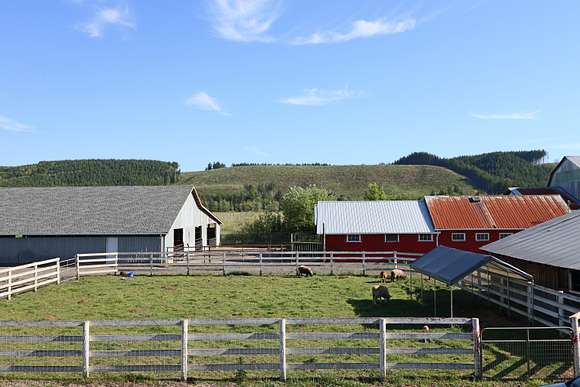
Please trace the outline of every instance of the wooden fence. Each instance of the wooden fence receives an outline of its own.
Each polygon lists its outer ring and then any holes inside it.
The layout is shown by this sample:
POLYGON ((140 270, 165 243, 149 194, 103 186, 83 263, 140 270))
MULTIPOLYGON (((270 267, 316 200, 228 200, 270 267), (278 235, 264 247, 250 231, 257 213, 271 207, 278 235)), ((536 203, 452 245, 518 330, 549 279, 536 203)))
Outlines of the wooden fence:
POLYGON ((514 313, 547 326, 570 326, 570 315, 580 311, 580 297, 534 284, 514 277, 504 271, 491 268, 482 268, 462 280, 459 287, 505 309, 510 313, 514 313))
POLYGON ((395 268, 409 270, 409 264, 422 254, 406 253, 393 251, 383 252, 355 252, 271 251, 270 252, 245 250, 200 252, 194 252, 186 250, 182 252, 154 252, 77 254, 76 258, 77 264, 77 278, 87 275, 115 273, 128 270, 151 274, 181 274, 208 273, 225 275, 232 272, 243 272, 251 274, 295 274, 298 266, 306 265, 319 274, 375 274, 382 270, 389 270, 395 268))
POLYGON ((284 381, 290 370, 337 369, 358 370, 378 370, 384 379, 389 369, 412 369, 471 370, 477 379, 481 376, 479 319, 453 318, 323 318, 313 319, 291 318, 285 319, 255 318, 220 320, 112 320, 90 321, 0 321, 0 346, 10 346, 0 348, 0 373, 46 373, 53 372, 82 373, 85 377, 97 372, 179 372, 182 380, 186 380, 190 371, 256 371, 275 370, 284 381), (411 357, 411 361, 389 361, 392 356, 396 358, 403 356, 411 357), (413 361, 415 356, 441 361, 413 361), (433 328, 430 332, 421 331, 424 324, 433 328), (351 361, 355 355, 368 361, 351 361), (313 360, 313 356, 322 356, 324 361, 313 360), (239 362, 224 361, 238 356, 239 362), (355 331, 348 331, 347 326, 358 327, 355 331), (346 361, 335 361, 342 356, 346 356, 346 361), (218 348, 219 343, 229 343, 218 348), (355 343, 347 347, 343 343, 355 343), (453 329, 443 327, 453 325, 453 329), (258 361, 250 361, 257 356, 258 361), (316 347, 309 346, 312 341, 316 347))
POLYGON ((0 298, 7 298, 9 301, 15 294, 33 290, 36 291, 40 287, 55 283, 60 283, 60 258, 46 260, 8 268, 0 269, 0 298))

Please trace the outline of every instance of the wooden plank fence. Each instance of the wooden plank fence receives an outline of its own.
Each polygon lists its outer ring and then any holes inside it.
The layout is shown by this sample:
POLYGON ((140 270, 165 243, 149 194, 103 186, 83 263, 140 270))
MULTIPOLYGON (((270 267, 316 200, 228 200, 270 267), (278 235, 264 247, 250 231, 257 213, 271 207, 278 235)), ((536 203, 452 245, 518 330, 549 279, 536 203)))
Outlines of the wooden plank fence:
POLYGON ((53 283, 60 283, 61 276, 60 273, 60 258, 47 259, 49 260, 40 261, 8 268, 0 269, 0 298, 6 298, 9 300, 16 294, 28 291, 37 291, 38 287, 46 286, 53 283))
POLYGON ((391 369, 471 370, 476 378, 482 376, 479 347, 479 321, 475 318, 359 318, 338 319, 256 318, 217 320, 201 319, 161 320, 39 321, 0 321, 0 344, 15 346, 0 350, 0 373, 45 373, 52 372, 81 373, 86 377, 96 372, 179 372, 182 380, 187 380, 190 371, 278 370, 280 379, 286 380, 289 370, 336 369, 363 370, 379 370, 383 379, 391 369), (377 362, 331 361, 289 361, 289 356, 320 355, 336 357, 342 355, 378 355, 377 362), (464 355, 472 362, 452 361, 424 362, 418 361, 389 361, 389 357, 398 355, 436 356, 451 355, 464 355), (224 326, 237 331, 242 327, 270 328, 269 332, 229 332, 195 333, 190 329, 202 326, 224 326), (344 327, 348 325, 364 327, 364 331, 348 332, 331 332, 309 331, 319 325, 344 327), (129 343, 177 343, 173 348, 151 349, 146 347, 134 349, 125 346, 129 343), (63 343, 77 346, 73 349, 31 349, 36 343, 63 343), (24 329, 68 329, 67 334, 21 334, 24 329), (238 347, 196 347, 197 343, 231 342, 238 347), (151 327, 166 332, 168 327, 179 328, 173 333, 142 333, 137 329, 151 327), (416 343, 407 349, 400 346, 401 339, 417 343, 436 342, 440 347, 425 344, 418 348, 416 343), (239 345, 248 340, 270 342, 269 346, 249 347, 239 345), (54 358, 57 363, 26 363, 31 358, 54 358), (331 345, 334 341, 343 346, 344 340, 352 343, 359 341, 365 345, 348 347, 331 345), (451 330, 440 331, 437 326, 464 326, 464 331, 451 330), (269 355, 270 361, 250 362, 249 357, 269 355), (423 324, 435 327, 436 332, 421 332, 423 324), (56 364, 70 358, 78 358, 78 363, 56 364), (19 328, 19 334, 5 334, 6 329, 19 328), (241 359, 236 363, 219 360, 234 357, 241 359), (463 347, 456 343, 446 346, 445 341, 463 341, 463 347), (99 359, 114 359, 118 362, 102 364, 99 359), (117 359, 148 359, 135 363, 117 359), (131 328, 131 333, 120 334, 118 330, 131 328), (192 361, 192 357, 201 357, 206 362, 192 361), (208 357, 218 357, 217 362, 207 362, 208 357), (406 330, 396 331, 394 326, 405 326, 406 330), (314 341, 317 347, 304 346, 310 341, 314 341), (390 340, 398 340, 397 345, 390 345, 390 340), (105 343, 105 347, 94 348, 100 343, 105 343), (419 332, 409 330, 414 325, 419 332), (70 329, 75 329, 76 334, 70 334, 70 329), (166 358, 175 359, 167 364, 166 358), (114 330, 103 333, 103 329, 114 330), (24 343, 26 348, 18 347, 24 343))
POLYGON ((359 274, 363 275, 377 273, 383 270, 398 268, 410 271, 409 264, 422 255, 420 254, 391 251, 377 252, 267 251, 236 250, 201 252, 186 250, 180 252, 136 252, 122 253, 118 252, 104 253, 78 254, 76 258, 77 266, 77 277, 98 274, 108 274, 115 273, 121 270, 130 270, 148 274, 172 274, 219 273, 225 275, 229 273, 242 271, 252 274, 295 274, 297 266, 306 265, 312 268, 316 273, 325 274, 359 274))

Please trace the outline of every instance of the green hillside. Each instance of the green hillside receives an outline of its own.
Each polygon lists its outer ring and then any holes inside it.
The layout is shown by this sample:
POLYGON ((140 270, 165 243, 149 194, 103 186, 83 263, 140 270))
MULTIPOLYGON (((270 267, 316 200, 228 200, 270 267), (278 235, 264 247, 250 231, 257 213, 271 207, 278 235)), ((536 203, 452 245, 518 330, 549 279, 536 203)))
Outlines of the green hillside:
POLYGON ((81 186, 134 185, 163 185, 175 183, 179 177, 178 163, 152 160, 119 160, 89 159, 83 160, 44 161, 35 164, 10 167, 0 167, 0 186, 81 186))
POLYGON ((463 177, 447 169, 435 166, 377 165, 335 166, 318 166, 259 165, 255 166, 240 166, 216 169, 208 171, 182 173, 179 184, 194 184, 210 208, 223 211, 239 210, 246 211, 276 208, 278 199, 291 186, 301 186, 316 185, 334 192, 339 198, 350 199, 361 199, 370 181, 380 183, 390 198, 416 198, 436 192, 463 193, 471 193, 475 190, 463 177))
POLYGON ((451 170, 468 178, 471 184, 480 190, 491 193, 503 193, 509 186, 532 187, 541 187, 546 185, 550 173, 554 166, 553 164, 540 164, 547 154, 545 150, 535 150, 534 151, 496 152, 451 158, 442 158, 435 155, 423 152, 413 153, 398 160, 393 164, 400 165, 427 165, 440 166, 451 170))

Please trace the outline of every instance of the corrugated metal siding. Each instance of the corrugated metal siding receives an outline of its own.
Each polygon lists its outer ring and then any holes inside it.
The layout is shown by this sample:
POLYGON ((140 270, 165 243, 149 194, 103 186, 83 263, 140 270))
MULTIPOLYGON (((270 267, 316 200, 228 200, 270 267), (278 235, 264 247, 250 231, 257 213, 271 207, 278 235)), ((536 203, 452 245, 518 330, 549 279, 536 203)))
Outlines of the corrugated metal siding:
POLYGON ((494 254, 516 258, 527 261, 576 270, 580 270, 580 211, 576 211, 560 217, 487 245, 481 249, 494 254))
POLYGON ((326 201, 318 202, 316 209, 317 234, 380 234, 391 233, 406 234, 433 233, 434 231, 427 209, 423 201, 326 201))
MULTIPOLYGON (((29 237, 18 239, 11 237, 0 237, 0 266, 8 266, 57 257, 64 259, 73 258, 76 253, 83 253, 106 252, 106 236, 63 236, 61 237, 29 237)), ((119 252, 156 251, 160 251, 161 247, 161 240, 159 236, 124 236, 118 238, 118 242, 119 252)))
POLYGON ((466 196, 451 197, 443 196, 433 196, 424 198, 435 227, 437 230, 471 229, 524 229, 565 214, 569 212, 569 208, 559 195, 538 195, 518 196, 505 195, 501 196, 481 196, 475 201, 466 196))

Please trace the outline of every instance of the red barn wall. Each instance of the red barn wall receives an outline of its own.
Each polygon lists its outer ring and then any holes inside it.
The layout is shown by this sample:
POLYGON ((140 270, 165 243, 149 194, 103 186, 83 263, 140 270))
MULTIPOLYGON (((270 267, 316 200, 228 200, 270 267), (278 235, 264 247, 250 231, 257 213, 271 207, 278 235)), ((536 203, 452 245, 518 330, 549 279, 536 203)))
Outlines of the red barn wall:
POLYGON ((436 247, 436 235, 433 242, 422 242, 418 241, 418 234, 399 234, 399 242, 393 243, 386 243, 384 234, 363 234, 361 237, 361 242, 346 242, 347 235, 326 235, 326 251, 394 251, 410 253, 427 253, 436 247))

